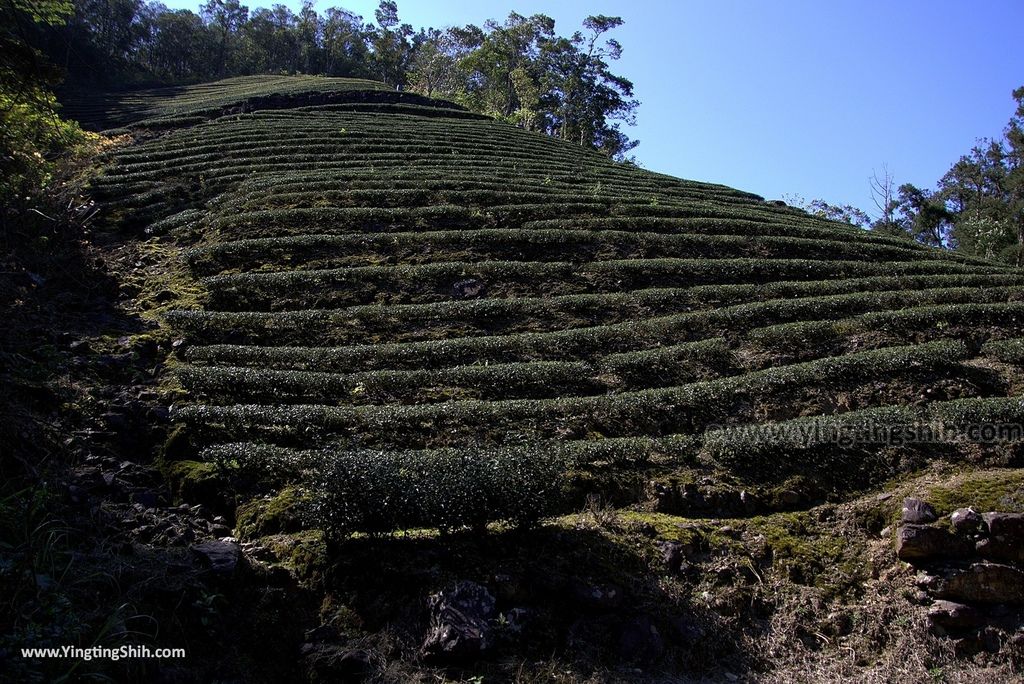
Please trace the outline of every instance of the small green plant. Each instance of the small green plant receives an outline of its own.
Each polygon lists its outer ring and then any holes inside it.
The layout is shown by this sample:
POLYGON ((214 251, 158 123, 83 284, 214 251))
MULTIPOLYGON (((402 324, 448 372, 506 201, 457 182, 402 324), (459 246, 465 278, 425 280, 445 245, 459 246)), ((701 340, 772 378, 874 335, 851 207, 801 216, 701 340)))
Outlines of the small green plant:
POLYGON ((213 624, 220 609, 226 600, 224 596, 217 592, 210 591, 202 589, 199 597, 193 603, 193 608, 197 611, 201 623, 204 627, 208 627, 213 624))

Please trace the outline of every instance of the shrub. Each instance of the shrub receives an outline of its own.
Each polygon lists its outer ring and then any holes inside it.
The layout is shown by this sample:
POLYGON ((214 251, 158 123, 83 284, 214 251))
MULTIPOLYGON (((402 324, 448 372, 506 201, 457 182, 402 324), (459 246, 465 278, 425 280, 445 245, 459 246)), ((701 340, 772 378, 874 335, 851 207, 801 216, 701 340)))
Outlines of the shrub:
POLYGON ((997 340, 987 342, 982 349, 983 353, 1002 362, 1016 365, 1020 365, 1024 364, 1024 339, 1020 338, 1015 339, 997 340))
MULTIPOLYGON (((700 445, 699 435, 670 434, 661 437, 639 436, 612 438, 560 439, 541 440, 522 445, 513 444, 499 448, 506 454, 514 452, 543 453, 557 455, 568 466, 578 468, 600 463, 624 465, 656 461, 682 463, 692 463, 700 445)), ((223 471, 237 471, 257 481, 294 482, 306 477, 317 468, 324 458, 351 448, 340 443, 328 443, 309 449, 281 446, 264 442, 230 442, 204 447, 200 455, 203 460, 217 464, 223 471)), ((429 459, 431 455, 456 453, 450 449, 412 451, 421 459, 429 459)))
POLYGON ((490 522, 506 522, 518 525, 529 525, 557 511, 564 497, 566 463, 560 453, 517 449, 482 451, 468 449, 461 451, 421 452, 393 452, 364 450, 323 453, 309 474, 308 487, 313 494, 311 506, 314 522, 331 537, 338 538, 357 532, 382 533, 419 528, 453 530, 465 527, 480 528, 490 522))
POLYGON ((931 404, 931 415, 933 419, 952 428, 965 428, 984 424, 995 425, 1024 425, 1024 397, 998 397, 996 398, 972 398, 931 404))
MULTIPOLYGON (((864 331, 915 332, 940 330, 951 325, 987 325, 1015 328, 1024 317, 1024 303, 1016 301, 986 301, 1012 293, 1016 288, 998 289, 946 290, 944 296, 935 297, 948 302, 962 298, 962 303, 950 303, 888 311, 884 310, 871 311, 858 316, 836 320, 800 321, 755 329, 749 336, 750 341, 764 348, 779 348, 789 345, 802 348, 823 343, 832 339, 864 331)), ((1002 346, 988 346, 986 352, 995 355, 999 353, 1012 355, 1013 344, 1002 346)), ((918 302, 924 304, 927 300, 918 298, 918 302)))
POLYGON ((862 261, 819 261, 799 259, 694 259, 657 258, 598 261, 580 264, 563 261, 460 261, 390 266, 375 266, 262 273, 252 272, 212 276, 202 279, 211 292, 211 308, 227 310, 275 310, 364 303, 371 300, 382 290, 411 301, 448 299, 451 282, 463 278, 481 278, 490 284, 491 296, 521 294, 532 291, 550 291, 557 282, 557 293, 607 292, 657 287, 677 287, 711 284, 756 283, 774 280, 823 280, 896 273, 911 275, 970 273, 980 269, 945 261, 866 262, 862 261))
POLYGON ((542 397, 579 394, 600 391, 604 386, 591 377, 594 371, 586 364, 565 362, 535 362, 529 363, 463 366, 432 370, 411 370, 373 371, 348 374, 238 367, 181 367, 177 374, 185 387, 201 395, 240 401, 248 399, 284 403, 301 400, 322 403, 365 404, 401 400, 417 397, 425 404, 450 399, 453 390, 458 394, 468 392, 479 398, 542 397))
POLYGON ((62 120, 56 113, 58 106, 52 94, 38 89, 25 93, 8 92, 7 88, 0 90, 0 208, 0 225, 5 226, 8 219, 21 222, 32 201, 45 192, 63 192, 53 187, 55 177, 66 171, 65 167, 78 162, 99 151, 102 139, 97 135, 83 131, 75 122, 62 120))
POLYGON ((703 435, 702 452, 724 466, 766 475, 777 471, 803 468, 823 472, 839 464, 852 468, 860 456, 890 446, 927 444, 934 455, 942 452, 934 446, 937 439, 977 439, 979 434, 993 444, 1020 440, 1024 418, 1024 398, 974 398, 931 403, 919 408, 904 406, 883 406, 827 416, 812 416, 774 423, 747 425, 710 430, 703 435), (992 426, 987 435, 975 429, 983 426, 992 426))
POLYGON ((760 470, 771 470, 784 462, 791 465, 806 458, 815 458, 817 448, 823 446, 839 449, 864 446, 854 440, 879 426, 893 430, 912 425, 919 417, 912 408, 887 406, 872 408, 835 415, 806 417, 776 423, 747 425, 711 430, 705 433, 702 447, 705 454, 726 466, 760 470))
POLYGON ((293 436, 322 436, 330 434, 359 434, 375 441, 405 447, 446 444, 487 433, 511 431, 534 437, 558 431, 569 434, 594 432, 615 438, 643 434, 691 433, 699 431, 743 399, 768 396, 797 387, 866 383, 901 374, 913 374, 947 368, 970 355, 963 342, 951 340, 904 347, 886 348, 762 370, 742 375, 672 387, 591 396, 548 399, 465 400, 426 405, 334 406, 312 405, 188 405, 176 412, 177 418, 194 425, 206 425, 216 432, 234 436, 283 432, 293 436))

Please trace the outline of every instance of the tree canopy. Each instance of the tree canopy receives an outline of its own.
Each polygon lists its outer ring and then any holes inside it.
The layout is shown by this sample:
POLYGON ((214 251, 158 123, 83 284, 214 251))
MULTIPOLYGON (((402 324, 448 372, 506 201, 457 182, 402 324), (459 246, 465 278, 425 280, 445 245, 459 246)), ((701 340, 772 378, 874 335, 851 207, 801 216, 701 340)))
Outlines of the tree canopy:
POLYGON ((612 72, 611 64, 621 56, 622 46, 608 34, 623 23, 621 18, 601 15, 586 17, 580 30, 564 37, 555 32, 555 21, 546 15, 523 16, 513 12, 503 21, 490 20, 479 26, 416 29, 402 21, 396 1, 382 0, 371 21, 345 9, 331 8, 319 14, 310 0, 296 13, 282 4, 251 10, 238 0, 207 0, 197 14, 142 0, 75 0, 62 5, 71 18, 67 25, 52 26, 38 41, 53 63, 64 65, 75 83, 110 88, 130 86, 187 84, 221 77, 267 73, 302 73, 377 79, 393 87, 445 98, 521 127, 549 134, 621 159, 636 145, 620 128, 633 123, 637 106, 631 81, 612 72))
POLYGON ((978 256, 1024 266, 1024 85, 1013 92, 1016 108, 1000 139, 982 139, 966 154, 961 156, 939 180, 935 189, 931 190, 906 183, 897 186, 886 168, 881 178, 876 172, 869 180, 877 214, 874 219, 860 209, 847 205, 833 205, 819 199, 807 202, 800 198, 791 198, 790 202, 814 214, 890 234, 905 236, 927 245, 960 250, 978 256))

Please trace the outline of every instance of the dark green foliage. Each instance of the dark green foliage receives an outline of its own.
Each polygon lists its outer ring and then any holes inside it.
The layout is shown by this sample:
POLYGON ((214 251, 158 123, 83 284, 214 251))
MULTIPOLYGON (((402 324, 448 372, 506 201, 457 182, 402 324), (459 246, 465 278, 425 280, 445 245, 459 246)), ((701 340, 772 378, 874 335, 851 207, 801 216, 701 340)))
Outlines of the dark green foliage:
POLYGON ((570 434, 596 433, 621 438, 639 433, 656 434, 701 432, 740 400, 773 396, 788 389, 812 386, 841 386, 883 376, 891 378, 947 368, 970 356, 966 346, 960 341, 938 341, 920 345, 874 350, 762 370, 743 375, 677 386, 605 395, 528 400, 455 401, 431 405, 332 406, 320 405, 232 405, 228 406, 188 405, 178 411, 175 418, 195 426, 207 425, 213 434, 236 438, 241 435, 290 435, 293 440, 305 435, 359 435, 383 444, 417 448, 449 444, 488 432, 511 432, 538 437, 558 428, 570 434))
MULTIPOLYGON (((471 257, 478 260, 500 260, 508 258, 586 262, 598 257, 608 259, 693 258, 739 258, 753 250, 772 258, 800 257, 841 258, 852 260, 903 259, 919 256, 916 250, 874 244, 862 245, 845 241, 770 236, 663 234, 620 231, 578 231, 551 229, 481 229, 436 232, 430 231, 341 235, 305 235, 289 237, 241 240, 192 249, 185 255, 195 272, 211 274, 243 265, 258 257, 268 268, 291 269, 301 264, 314 268, 366 265, 383 260, 394 263, 454 261, 471 257)), ((409 201, 449 201, 454 198, 427 192, 415 192, 409 201)), ((499 194, 488 191, 485 196, 461 197, 475 205, 499 194)), ((562 202, 562 196, 541 194, 534 198, 562 202)), ((501 194, 514 197, 518 194, 507 191, 501 194)))
MULTIPOLYGON (((6 253, 22 248, 22 243, 50 239, 39 235, 45 231, 65 230, 63 223, 74 220, 74 213, 82 202, 68 186, 74 167, 82 165, 99 147, 99 137, 84 132, 76 122, 61 118, 57 101, 51 91, 58 82, 59 69, 40 52, 32 39, 49 29, 64 26, 73 10, 71 3, 64 0, 35 0, 31 2, 10 0, 0 5, 0 120, 0 236, 6 253), (41 218, 48 224, 39 225, 41 218)), ((4 276, 20 270, 7 263, 4 276)))
POLYGON ((479 398, 544 397, 584 394, 599 391, 602 387, 587 364, 564 362, 534 362, 536 363, 466 366, 435 370, 401 371, 376 371, 348 374, 227 367, 186 367, 179 370, 179 376, 184 386, 202 397, 232 400, 274 401, 278 403, 301 401, 322 403, 373 404, 397 401, 427 403, 471 396, 479 398))
MULTIPOLYGON (((750 336, 751 341, 767 347, 780 347, 787 344, 803 346, 819 344, 831 339, 860 332, 884 330, 896 332, 936 330, 939 326, 946 327, 952 325, 980 325, 1016 329, 1024 319, 1024 302, 944 304, 891 311, 872 311, 853 318, 848 318, 835 321, 801 321, 762 328, 752 332, 750 336)), ((996 355, 1013 353, 1013 345, 1000 345, 993 343, 983 351, 996 355)))
MULTIPOLYGON (((1020 397, 1008 397, 1004 398, 974 398, 933 404, 932 416, 937 420, 953 428, 983 425, 1005 425, 1016 426, 1018 429, 1024 428, 1024 400, 1020 397)), ((1017 440, 1021 438, 1019 429, 1017 440)))
MULTIPOLYGON (((366 99, 365 91, 386 90, 383 84, 369 80, 312 76, 240 76, 215 82, 183 87, 173 87, 134 91, 95 99, 75 99, 69 107, 69 113, 83 123, 105 127, 129 125, 150 128, 175 128, 193 125, 229 111, 256 108, 259 102, 289 102, 296 107, 308 102, 332 101, 333 97, 350 93, 360 93, 359 97, 366 99)), ((379 97, 392 99, 401 98, 399 94, 386 93, 379 97)))
POLYGON ((942 261, 915 261, 882 263, 838 260, 826 262, 798 259, 665 259, 597 260, 583 265, 567 262, 457 261, 418 265, 352 267, 337 269, 220 275, 207 278, 202 281, 211 293, 210 308, 222 310, 269 310, 308 309, 314 301, 323 306, 367 303, 382 290, 422 301, 449 299, 451 283, 466 278, 476 278, 493 284, 489 289, 496 296, 521 295, 552 287, 550 283, 558 282, 558 294, 591 291, 691 286, 718 283, 755 283, 774 280, 801 280, 838 279, 894 273, 909 275, 968 273, 986 270, 942 261))
MULTIPOLYGON (((533 441, 525 445, 513 443, 508 446, 486 448, 472 444, 470 451, 474 453, 493 451, 495 457, 512 452, 522 452, 521 458, 538 453, 547 454, 567 467, 582 468, 595 464, 610 463, 618 465, 644 463, 656 460, 688 464, 693 461, 700 444, 699 436, 673 434, 660 437, 642 436, 631 437, 533 441)), ((217 464, 226 470, 234 470, 259 479, 268 479, 279 482, 298 481, 315 470, 323 459, 351 450, 351 446, 332 442, 314 449, 287 447, 261 442, 230 442, 209 446, 202 450, 203 458, 217 464)), ((461 449, 436 449, 405 453, 424 458, 440 454, 448 458, 466 453, 461 449)))
POLYGON ((935 455, 943 453, 943 448, 962 440, 973 441, 996 446, 1024 439, 1024 402, 1019 398, 972 398, 930 404, 925 407, 887 406, 828 416, 814 416, 776 423, 740 426, 708 431, 703 438, 703 453, 726 467, 767 474, 797 470, 819 472, 831 469, 852 472, 861 467, 867 455, 891 447, 921 447, 935 455))
POLYGON ((1002 362, 1018 365, 1024 365, 1024 339, 1016 338, 1017 339, 996 340, 986 343, 982 349, 983 353, 996 359, 1002 362))
POLYGON ((312 510, 314 522, 332 536, 341 537, 355 532, 382 533, 419 528, 459 529, 464 527, 479 528, 494 520, 520 525, 528 525, 558 510, 564 495, 564 475, 568 465, 557 452, 526 450, 478 451, 467 449, 423 454, 361 450, 323 454, 312 468, 308 488, 313 493, 312 510))
MULTIPOLYGON (((962 320, 973 312, 990 312, 985 318, 998 324, 998 313, 1016 314, 1021 303, 1003 301, 1012 289, 1008 288, 939 288, 910 291, 857 292, 836 295, 770 299, 699 311, 650 315, 656 311, 635 311, 628 297, 609 293, 606 309, 584 318, 588 311, 579 305, 594 305, 593 295, 568 296, 548 299, 516 298, 409 306, 397 305, 331 310, 310 309, 292 312, 171 312, 167 319, 200 342, 211 344, 240 341, 262 344, 347 344, 388 333, 388 316, 401 316, 405 324, 403 342, 366 348, 361 346, 318 353, 321 358, 356 357, 389 369, 400 358, 418 359, 423 365, 433 365, 430 358, 452 355, 463 364, 476 360, 507 361, 533 359, 557 360, 613 352, 637 351, 683 340, 700 339, 731 330, 738 332, 782 321, 803 321, 841 318, 871 310, 878 326, 914 320, 938 322, 942 314, 962 320), (467 336, 474 326, 485 332, 495 319, 503 320, 501 335, 467 336), (549 321, 552 328, 569 328, 547 332, 517 332, 530 326, 530 322, 549 321), (937 309, 910 308, 885 318, 884 311, 913 304, 924 308, 937 302, 948 302, 937 309), (971 301, 986 304, 987 308, 956 308, 971 301), (577 328, 566 326, 578 314, 583 320, 577 328), (630 318, 645 313, 649 316, 633 322, 630 318), (310 330, 316 330, 315 340, 309 338, 310 330)), ((692 287, 690 294, 679 296, 674 288, 648 292, 650 309, 696 306, 703 294, 717 304, 744 293, 744 289, 692 287)), ((802 292, 829 291, 828 283, 811 282, 802 292)), ((777 290, 779 296, 800 288, 795 285, 777 290)), ((775 289, 767 285, 761 290, 766 296, 775 289)))
POLYGON ((815 416, 762 425, 747 425, 708 431, 703 437, 703 452, 728 467, 770 471, 779 467, 806 466, 828 467, 827 459, 852 450, 878 449, 886 444, 872 440, 872 436, 887 431, 905 436, 914 429, 921 415, 911 408, 903 406, 885 406, 830 416, 815 416))

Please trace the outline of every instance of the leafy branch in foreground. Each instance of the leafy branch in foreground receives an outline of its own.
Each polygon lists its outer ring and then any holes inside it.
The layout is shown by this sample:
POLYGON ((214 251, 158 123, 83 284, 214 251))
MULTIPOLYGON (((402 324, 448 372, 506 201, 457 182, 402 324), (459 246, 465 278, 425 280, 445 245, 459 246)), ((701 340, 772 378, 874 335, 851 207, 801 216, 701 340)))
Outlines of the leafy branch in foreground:
POLYGON ((56 99, 50 91, 58 79, 58 71, 33 44, 35 35, 44 28, 63 25, 72 11, 71 3, 49 0, 28 3, 23 0, 13 0, 0 5, 0 50, 5 55, 0 64, 0 203, 4 208, 0 216, 0 226, 6 236, 14 223, 28 222, 25 214, 45 215, 35 204, 61 172, 61 164, 70 156, 81 155, 84 148, 98 141, 98 136, 84 132, 76 123, 62 120, 58 115, 56 99))

